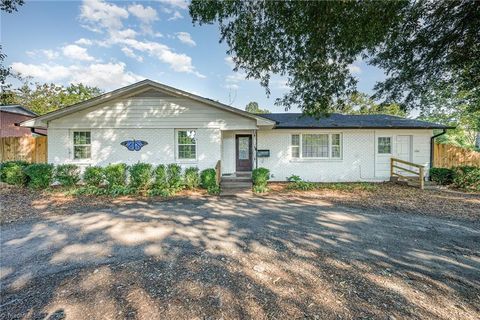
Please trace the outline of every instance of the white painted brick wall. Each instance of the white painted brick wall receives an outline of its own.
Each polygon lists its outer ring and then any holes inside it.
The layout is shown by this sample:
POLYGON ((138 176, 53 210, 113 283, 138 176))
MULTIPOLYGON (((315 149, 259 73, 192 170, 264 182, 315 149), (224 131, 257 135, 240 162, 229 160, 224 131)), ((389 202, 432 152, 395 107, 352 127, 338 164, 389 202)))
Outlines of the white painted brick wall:
POLYGON ((188 161, 176 159, 175 150, 175 129, 90 129, 92 142, 92 160, 73 160, 73 147, 72 130, 62 129, 55 129, 49 130, 48 153, 50 163, 58 164, 65 163, 75 163, 82 167, 93 165, 97 165, 104 166, 110 163, 122 163, 133 164, 139 162, 146 162, 154 164, 161 164, 178 163, 184 167, 197 166, 202 170, 206 168, 213 168, 221 157, 220 147, 221 145, 221 131, 218 129, 197 129, 197 161, 188 161), (139 151, 130 151, 119 143, 129 139, 143 140, 149 143, 139 151))

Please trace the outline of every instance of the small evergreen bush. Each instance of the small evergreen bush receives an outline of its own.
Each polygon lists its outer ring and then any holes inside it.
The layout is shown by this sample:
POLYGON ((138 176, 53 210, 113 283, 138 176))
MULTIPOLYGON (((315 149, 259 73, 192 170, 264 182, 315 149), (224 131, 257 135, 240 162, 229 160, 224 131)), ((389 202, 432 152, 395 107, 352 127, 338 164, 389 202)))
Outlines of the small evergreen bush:
POLYGON ((167 166, 167 178, 168 188, 174 193, 182 189, 183 185, 182 184, 182 177, 181 175, 182 171, 181 167, 177 164, 172 163, 167 166))
POLYGON ((432 168, 429 170, 429 174, 431 178, 431 180, 441 185, 447 185, 452 184, 454 177, 454 170, 447 168, 432 168))
POLYGON ((199 186, 200 180, 199 173, 199 169, 196 167, 190 167, 185 170, 184 177, 184 183, 186 187, 186 188, 191 189, 197 188, 199 186))
POLYGON ((205 189, 213 188, 217 186, 218 186, 216 180, 216 173, 215 169, 211 168, 210 169, 206 169, 200 172, 200 186, 205 189))
POLYGON ((480 191, 480 167, 466 166, 461 166, 453 168, 454 174, 453 182, 456 187, 466 190, 473 191, 480 191))
POLYGON ((270 173, 268 169, 266 168, 260 167, 253 170, 252 173, 253 188, 255 192, 262 193, 268 191, 267 185, 268 181, 270 178, 270 173))
POLYGON ((51 164, 40 163, 36 164, 31 164, 25 168, 25 173, 28 178, 28 186, 32 188, 39 189, 44 189, 50 187, 53 180, 54 172, 54 166, 51 164))
POLYGON ((129 187, 137 191, 144 191, 148 189, 151 183, 152 179, 152 174, 153 172, 152 165, 147 163, 137 163, 129 167, 129 172, 130 176, 129 187))
POLYGON ((68 187, 75 186, 80 180, 80 170, 78 166, 74 164, 64 164, 62 165, 58 165, 55 169, 55 179, 63 186, 68 187))
POLYGON ((102 167, 96 166, 90 166, 85 169, 83 177, 83 180, 87 186, 98 187, 103 183, 105 178, 104 174, 104 170, 102 167))
POLYGON ((0 179, 1 181, 11 185, 24 186, 27 182, 27 177, 24 170, 29 164, 28 162, 24 161, 7 161, 0 164, 0 179))
POLYGON ((154 170, 154 176, 153 189, 158 190, 163 190, 167 188, 168 186, 167 181, 167 177, 166 166, 162 164, 159 164, 154 170))
POLYGON ((115 186, 125 186, 126 184, 127 172, 127 165, 123 163, 118 163, 120 164, 110 164, 104 168, 104 173, 107 186, 108 190, 114 187, 115 186))
POLYGON ((295 190, 308 191, 316 189, 319 186, 315 183, 309 182, 303 180, 297 175, 292 175, 286 179, 291 183, 288 184, 287 189, 291 190, 295 190))

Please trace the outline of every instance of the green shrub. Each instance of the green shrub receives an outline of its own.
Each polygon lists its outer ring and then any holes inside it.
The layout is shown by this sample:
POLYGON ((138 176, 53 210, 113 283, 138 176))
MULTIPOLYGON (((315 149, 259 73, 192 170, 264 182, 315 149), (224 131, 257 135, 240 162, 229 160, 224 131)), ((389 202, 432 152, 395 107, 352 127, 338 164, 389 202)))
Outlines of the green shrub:
POLYGON ((216 195, 220 194, 220 192, 221 190, 219 185, 215 185, 213 186, 209 186, 207 189, 207 193, 211 195, 216 195))
POLYGON ((51 184, 53 180, 54 166, 51 164, 37 163, 39 164, 31 164, 25 168, 25 173, 28 178, 28 186, 35 189, 48 188, 51 184))
POLYGON ((85 195, 93 195, 97 196, 104 195, 106 194, 107 190, 103 188, 99 188, 98 186, 91 185, 87 185, 82 187, 74 189, 72 193, 72 194, 76 196, 85 195))
POLYGON ((198 187, 200 182, 199 173, 199 169, 196 167, 190 167, 185 170, 184 177, 184 183, 187 189, 193 189, 198 187))
POLYGON ((119 163, 121 164, 110 164, 104 168, 104 173, 107 186, 109 189, 114 187, 115 186, 125 186, 126 184, 127 170, 127 165, 123 163, 119 163))
POLYGON ((152 165, 147 163, 137 163, 129 167, 130 180, 129 185, 132 189, 139 191, 144 191, 148 189, 151 183, 152 179, 152 165))
POLYGON ((267 185, 268 181, 270 178, 270 173, 268 169, 261 167, 257 168, 252 171, 252 180, 254 188, 254 191, 257 192, 262 193, 268 191, 267 185))
POLYGON ((27 177, 24 171, 25 167, 26 167, 30 164, 25 161, 8 161, 0 164, 0 180, 8 184, 20 186, 24 186, 27 181, 27 177))
POLYGON ((55 169, 55 179, 63 186, 71 187, 72 186, 76 185, 80 180, 80 170, 78 166, 74 164, 65 164, 61 165, 58 165, 55 169))
POLYGON ((113 185, 107 189, 106 192, 108 195, 113 197, 129 195, 134 193, 137 191, 136 190, 129 186, 121 185, 113 185))
POLYGON ((215 186, 219 186, 217 184, 216 177, 216 173, 215 169, 211 168, 210 169, 206 169, 200 172, 200 186, 208 191, 209 187, 213 189, 215 186))
POLYGON ((288 184, 287 189, 292 190, 296 190, 307 191, 316 189, 318 185, 315 183, 305 181, 300 178, 300 176, 296 175, 292 175, 286 179, 291 183, 288 184))
POLYGON ((454 177, 454 170, 447 168, 431 168, 429 171, 430 176, 432 181, 433 181, 441 185, 447 185, 452 184, 454 177))
POLYGON ((177 192, 177 191, 182 189, 182 180, 181 171, 182 171, 181 167, 177 164, 169 164, 167 167, 167 180, 168 188, 173 192, 177 192))
POLYGON ((83 176, 83 180, 87 186, 98 187, 103 183, 105 178, 104 174, 104 170, 102 167, 96 166, 91 166, 86 168, 83 176))
POLYGON ((165 165, 161 164, 154 169, 154 176, 153 189, 159 190, 163 190, 167 188, 168 187, 167 180, 167 174, 165 165))
POLYGON ((480 191, 480 167, 466 166, 462 166, 453 168, 454 172, 454 177, 453 182, 456 187, 467 190, 472 191, 480 191))

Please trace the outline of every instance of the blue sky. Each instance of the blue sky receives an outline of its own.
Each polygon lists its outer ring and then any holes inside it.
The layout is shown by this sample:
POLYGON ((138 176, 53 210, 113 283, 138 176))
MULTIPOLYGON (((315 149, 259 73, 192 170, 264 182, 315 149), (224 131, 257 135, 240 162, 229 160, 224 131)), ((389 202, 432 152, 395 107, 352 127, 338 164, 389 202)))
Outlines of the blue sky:
MULTIPOLYGON (((15 13, 1 15, 1 42, 7 55, 6 62, 13 70, 32 77, 37 81, 64 84, 81 82, 88 85, 97 86, 107 91, 147 78, 169 85, 243 109, 249 101, 256 101, 263 107, 275 112, 284 112, 283 108, 274 106, 274 99, 283 95, 288 89, 282 77, 274 77, 271 84, 271 94, 268 98, 257 80, 245 80, 243 72, 232 72, 233 65, 226 53, 227 46, 219 43, 219 31, 216 25, 193 26, 187 10, 188 3, 180 0, 138 1, 125 1, 109 2, 97 0, 83 1, 29 1, 15 13)), ((383 72, 362 62, 357 62, 350 68, 359 81, 358 89, 369 94, 376 81, 383 79, 383 72)), ((291 112, 299 111, 293 108, 291 112)))

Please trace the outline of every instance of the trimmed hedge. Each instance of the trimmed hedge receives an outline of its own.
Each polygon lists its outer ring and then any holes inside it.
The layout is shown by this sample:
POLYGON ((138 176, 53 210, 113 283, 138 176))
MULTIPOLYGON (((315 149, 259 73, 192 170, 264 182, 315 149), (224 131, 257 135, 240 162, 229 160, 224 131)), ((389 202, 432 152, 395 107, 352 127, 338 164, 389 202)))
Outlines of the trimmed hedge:
POLYGON ((430 176, 432 181, 433 181, 441 185, 448 185, 453 183, 454 175, 454 170, 446 168, 431 168, 429 171, 430 176))
POLYGON ((210 169, 206 169, 201 172, 200 175, 200 186, 204 189, 206 189, 209 194, 219 194, 220 192, 220 187, 217 183, 216 178, 216 173, 215 169, 211 168, 210 169))
POLYGON ((24 186, 27 182, 27 177, 24 170, 29 164, 28 162, 24 161, 8 161, 0 164, 0 181, 4 182, 11 185, 24 186))
POLYGON ((453 181, 454 185, 459 188, 471 191, 480 191, 480 167, 466 166, 462 166, 453 168, 454 172, 454 176, 453 181))
POLYGON ((153 170, 152 165, 147 163, 137 163, 129 167, 130 180, 129 183, 129 187, 138 191, 143 191, 148 189, 151 183, 153 170))
POLYGON ((28 178, 28 186, 35 189, 44 189, 50 187, 53 181, 54 175, 54 166, 51 164, 37 163, 39 164, 31 164, 25 168, 25 173, 28 178))
POLYGON ((120 164, 111 164, 107 165, 104 169, 104 172, 107 188, 112 188, 116 186, 124 186, 126 185, 127 173, 127 165, 123 163, 118 163, 120 164))
POLYGON ((73 164, 64 164, 62 165, 58 165, 55 169, 55 179, 63 186, 69 187, 74 186, 80 181, 80 170, 78 166, 73 164))
POLYGON ((266 168, 261 167, 254 169, 252 172, 252 179, 254 192, 261 193, 268 191, 267 185, 268 181, 270 178, 270 173, 268 169, 266 168))
POLYGON ((97 166, 90 166, 85 169, 83 177, 83 180, 87 186, 94 187, 98 187, 103 184, 103 183, 105 179, 104 172, 104 168, 97 166))
POLYGON ((184 177, 184 181, 185 187, 189 189, 193 189, 198 187, 200 182, 199 171, 200 170, 196 167, 190 167, 186 169, 185 170, 184 177))
POLYGON ((182 169, 180 165, 173 163, 168 165, 166 170, 167 172, 167 177, 168 187, 170 191, 175 192, 179 191, 183 188, 182 177, 182 169))

